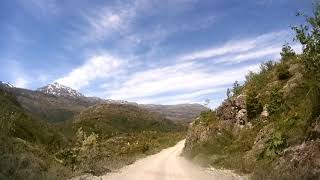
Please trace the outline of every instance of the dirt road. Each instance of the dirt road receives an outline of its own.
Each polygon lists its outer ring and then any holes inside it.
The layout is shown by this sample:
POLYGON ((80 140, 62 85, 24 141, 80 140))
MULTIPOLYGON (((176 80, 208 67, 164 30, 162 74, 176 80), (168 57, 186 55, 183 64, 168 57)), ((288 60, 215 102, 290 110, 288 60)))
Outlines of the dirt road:
POLYGON ((217 170, 211 171, 206 171, 194 165, 190 162, 180 156, 182 150, 184 146, 184 141, 182 141, 173 147, 164 150, 157 154, 149 156, 136 162, 133 164, 119 170, 119 172, 109 174, 104 176, 96 177, 87 177, 82 179, 117 180, 237 180, 242 178, 229 172, 221 171, 217 170))

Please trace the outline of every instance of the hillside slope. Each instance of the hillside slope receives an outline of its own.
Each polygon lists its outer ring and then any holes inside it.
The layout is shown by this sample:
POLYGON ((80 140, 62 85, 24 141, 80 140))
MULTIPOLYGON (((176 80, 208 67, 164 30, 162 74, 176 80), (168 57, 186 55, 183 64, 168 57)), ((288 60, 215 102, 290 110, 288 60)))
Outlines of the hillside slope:
POLYGON ((199 116, 201 112, 209 110, 207 108, 202 105, 198 104, 188 104, 168 105, 164 105, 144 104, 140 104, 139 106, 153 112, 156 112, 163 115, 168 119, 173 120, 171 121, 178 122, 183 124, 187 124, 191 122, 192 122, 193 119, 199 116))
POLYGON ((77 115, 75 119, 64 123, 56 124, 49 123, 45 121, 32 118, 21 106, 12 92, 0 87, 0 179, 65 179, 75 175, 79 175, 84 173, 99 174, 103 174, 133 162, 137 159, 144 156, 155 153, 166 147, 173 145, 183 138, 185 128, 170 121, 158 114, 152 113, 133 105, 117 104, 104 104, 93 106, 84 110, 77 115))
POLYGON ((83 111, 74 118, 73 122, 66 126, 69 134, 72 130, 71 141, 71 146, 60 151, 56 157, 67 166, 74 170, 74 174, 80 175, 84 172, 89 172, 95 175, 106 173, 111 170, 116 169, 125 165, 133 163, 137 159, 157 152, 162 149, 173 145, 184 137, 186 128, 168 120, 161 115, 144 110, 135 105, 125 104, 100 104, 88 108, 83 111))
POLYGON ((81 96, 77 97, 73 97, 57 96, 41 92, 24 89, 16 88, 5 88, 9 91, 15 96, 20 104, 21 104, 23 108, 35 117, 46 121, 54 123, 61 122, 72 119, 75 115, 79 113, 86 108, 98 103, 102 102, 102 100, 94 98, 85 97, 81 96))
POLYGON ((249 73, 243 86, 234 86, 232 94, 228 93, 228 98, 215 110, 204 113, 194 122, 189 131, 185 144, 184 155, 202 165, 229 168, 234 169, 241 173, 250 173, 252 179, 320 179, 320 173, 320 75, 320 64, 319 60, 320 46, 320 6, 317 6, 315 17, 308 17, 307 21, 313 26, 293 28, 297 33, 297 39, 303 44, 303 54, 296 55, 289 45, 284 45, 281 55, 281 60, 277 63, 270 61, 262 64, 259 73, 249 73))
POLYGON ((56 162, 51 154, 55 151, 63 147, 66 142, 62 135, 54 127, 37 120, 33 119, 25 113, 13 95, 1 89, 0 90, 0 166, 0 179, 60 179, 69 173, 62 165, 56 162))
POLYGON ((91 106, 104 103, 105 104, 121 104, 136 105, 149 111, 157 113, 172 121, 184 124, 188 124, 190 122, 202 112, 206 110, 204 106, 197 104, 189 104, 167 105, 140 104, 124 101, 96 98, 98 97, 87 97, 75 90, 57 83, 49 84, 34 91, 26 89, 16 88, 10 84, 0 82, 0 87, 9 91, 14 95, 25 110, 31 114, 34 118, 44 120, 51 123, 62 123, 71 119, 85 109, 91 106))

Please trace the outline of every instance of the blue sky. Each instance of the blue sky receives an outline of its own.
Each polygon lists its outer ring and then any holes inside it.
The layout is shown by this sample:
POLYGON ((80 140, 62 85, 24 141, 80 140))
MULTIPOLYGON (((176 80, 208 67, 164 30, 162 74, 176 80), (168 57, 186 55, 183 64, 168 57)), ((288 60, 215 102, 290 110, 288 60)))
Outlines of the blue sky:
POLYGON ((104 98, 119 99, 144 103, 174 104, 181 103, 203 103, 206 98, 211 99, 211 107, 216 107, 225 97, 225 91, 235 80, 242 81, 249 70, 256 71, 260 63, 267 60, 279 58, 279 53, 283 44, 288 41, 299 52, 301 48, 292 42, 293 34, 289 26, 302 23, 302 19, 297 18, 295 14, 299 11, 308 13, 312 12, 312 0, 169 0, 53 0, 1 0, 0 5, 0 31, 1 35, 0 48, 0 80, 13 83, 18 87, 34 89, 56 81, 62 84, 76 89, 89 96, 96 96, 104 98))

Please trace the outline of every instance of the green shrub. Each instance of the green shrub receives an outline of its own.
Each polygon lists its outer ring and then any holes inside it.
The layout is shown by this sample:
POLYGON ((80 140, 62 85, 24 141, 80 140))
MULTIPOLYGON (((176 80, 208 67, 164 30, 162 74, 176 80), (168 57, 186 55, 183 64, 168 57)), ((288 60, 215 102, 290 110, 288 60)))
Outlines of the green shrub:
POLYGON ((252 119, 258 116, 262 112, 263 108, 262 104, 260 103, 258 98, 256 92, 252 91, 248 91, 246 94, 246 103, 247 115, 249 119, 252 119))
POLYGON ((282 96, 277 89, 275 89, 271 91, 270 96, 270 100, 268 106, 268 111, 270 114, 271 115, 277 112, 281 109, 283 103, 283 99, 282 96))
POLYGON ((319 81, 320 81, 320 27, 320 3, 318 2, 315 6, 314 12, 314 16, 309 16, 299 13, 298 12, 298 16, 304 16, 306 20, 307 24, 299 26, 293 27, 293 29, 296 33, 296 38, 303 46, 303 58, 301 59, 307 70, 310 77, 313 77, 319 81))
POLYGON ((263 73, 261 74, 269 72, 274 69, 275 66, 277 65, 274 61, 270 60, 268 61, 267 61, 263 63, 260 65, 260 69, 261 71, 259 72, 263 73))
POLYGON ((295 52, 294 51, 288 43, 284 44, 282 48, 282 52, 280 52, 281 57, 283 58, 280 58, 284 61, 286 61, 296 56, 295 52))
POLYGON ((148 143, 144 143, 142 147, 142 153, 146 153, 150 148, 150 145, 148 143))
POLYGON ((235 81, 233 85, 232 91, 234 96, 236 96, 240 94, 242 90, 242 86, 240 85, 238 81, 235 81))
POLYGON ((279 80, 286 80, 290 78, 292 76, 289 71, 289 66, 283 63, 281 63, 277 68, 277 76, 279 80))
POLYGON ((268 140, 266 148, 264 152, 264 155, 268 157, 273 158, 281 153, 284 148, 285 148, 286 144, 286 140, 280 132, 277 132, 273 134, 272 138, 268 140))

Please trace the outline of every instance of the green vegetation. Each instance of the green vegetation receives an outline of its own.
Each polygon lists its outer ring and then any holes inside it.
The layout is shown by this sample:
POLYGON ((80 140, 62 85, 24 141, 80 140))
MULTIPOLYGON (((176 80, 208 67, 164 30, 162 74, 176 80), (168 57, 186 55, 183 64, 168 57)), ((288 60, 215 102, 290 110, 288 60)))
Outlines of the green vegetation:
POLYGON ((261 71, 257 73, 250 72, 247 76, 244 85, 238 91, 235 96, 230 96, 230 89, 227 93, 229 98, 217 110, 203 113, 193 125, 189 132, 184 153, 188 157, 205 166, 210 166, 233 169, 240 173, 248 173, 252 179, 316 179, 320 178, 319 167, 316 163, 319 158, 320 150, 319 129, 320 107, 320 55, 320 5, 316 5, 314 17, 304 16, 307 21, 308 25, 293 28, 297 34, 297 39, 303 46, 303 54, 296 54, 288 44, 284 44, 281 54, 281 59, 277 63, 269 61, 261 65, 261 71), (234 105, 239 95, 245 95, 245 111, 234 105), (245 125, 239 124, 237 120, 240 112, 245 112, 247 117, 245 125), (233 119, 229 120, 231 115, 233 119))
POLYGON ((164 148, 172 146, 185 136, 185 128, 179 125, 173 123, 158 115, 131 105, 119 105, 113 104, 92 106, 76 116, 76 118, 65 123, 53 124, 32 118, 20 105, 12 94, 5 89, 0 89, 0 179, 64 179, 85 173, 91 173, 95 175, 103 174, 115 169, 134 162, 137 159, 157 152, 164 148))
POLYGON ((0 89, 0 112, 1 116, 0 121, 0 176, 7 177, 10 179, 59 179, 69 172, 54 161, 54 159, 50 154, 54 151, 62 147, 65 142, 61 134, 55 131, 55 128, 53 127, 31 118, 26 114, 24 112, 18 103, 12 95, 4 90, 0 89))
POLYGON ((142 109, 137 106, 122 104, 101 104, 89 108, 80 113, 75 119, 73 123, 69 125, 73 132, 71 140, 71 145, 57 153, 56 156, 61 162, 72 169, 76 175, 85 172, 92 172, 96 173, 108 171, 131 163, 137 159, 157 152, 162 149, 173 145, 179 140, 183 139, 185 127, 172 123, 161 116, 142 109))

